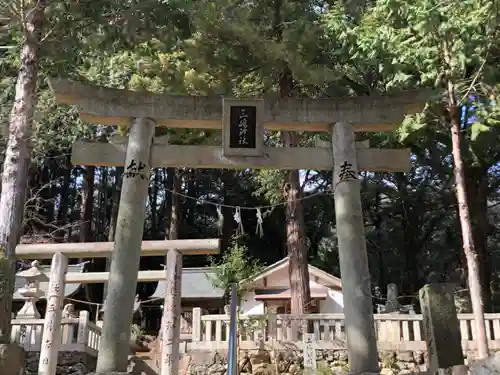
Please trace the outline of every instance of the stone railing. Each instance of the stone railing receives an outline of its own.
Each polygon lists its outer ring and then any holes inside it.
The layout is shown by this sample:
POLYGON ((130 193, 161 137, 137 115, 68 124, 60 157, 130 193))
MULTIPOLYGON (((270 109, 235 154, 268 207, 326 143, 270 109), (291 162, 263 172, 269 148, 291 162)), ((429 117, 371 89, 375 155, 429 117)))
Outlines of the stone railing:
MULTIPOLYGON (((346 349, 345 335, 344 314, 307 314, 298 319, 289 315, 280 314, 267 316, 239 316, 239 348, 246 349, 258 348, 263 343, 276 347, 294 345, 301 348, 305 330, 314 334, 318 349, 346 349)), ((375 314, 376 332, 379 350, 386 350, 403 351, 407 350, 422 351, 426 350, 423 330, 422 315, 416 314, 375 314)), ((196 308, 193 311, 191 341, 186 349, 191 350, 214 350, 227 348, 229 315, 202 315, 200 309, 196 308)), ((464 350, 473 350, 475 346, 475 328, 472 314, 458 314, 464 350)), ((485 314, 490 349, 500 349, 500 314, 485 314)))
MULTIPOLYGON (((68 317, 62 319, 61 332, 61 342, 59 351, 64 352, 86 352, 89 354, 96 354, 98 349, 101 335, 101 328, 97 326, 89 320, 89 313, 86 311, 81 311, 78 317, 68 317)), ((39 352, 42 345, 42 336, 44 325, 44 319, 12 319, 12 327, 11 340, 23 347, 26 352, 39 352)))
MULTIPOLYGON (((257 348, 263 343, 277 348, 294 346, 298 349, 302 348, 303 332, 307 331, 314 334, 318 349, 346 349, 344 314, 309 314, 297 319, 289 315, 279 314, 267 316, 250 316, 240 315, 239 320, 238 338, 240 348, 245 349, 257 348)), ((426 347, 423 335, 422 315, 412 314, 375 314, 375 323, 379 350, 410 351, 425 351, 426 347)), ((202 315, 200 308, 194 308, 192 316, 191 335, 182 335, 181 340, 188 342, 184 350, 216 350, 227 349, 229 319, 229 315, 202 315)), ((101 336, 101 328, 89 320, 89 313, 83 310, 77 318, 64 318, 62 322, 60 351, 77 351, 95 355, 99 347, 101 336)), ((44 319, 13 319, 12 340, 20 345, 28 352, 40 352, 44 319)), ((464 350, 474 350, 475 328, 472 314, 458 314, 464 350)), ((500 314, 485 314, 490 350, 500 350, 500 314)))

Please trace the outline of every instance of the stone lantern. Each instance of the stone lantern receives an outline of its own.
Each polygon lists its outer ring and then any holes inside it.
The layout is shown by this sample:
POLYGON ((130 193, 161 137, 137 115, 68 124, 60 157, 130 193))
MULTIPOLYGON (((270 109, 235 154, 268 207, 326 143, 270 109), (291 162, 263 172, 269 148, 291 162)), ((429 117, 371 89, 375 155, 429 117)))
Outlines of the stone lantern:
MULTIPOLYGON (((16 276, 23 277, 26 281, 24 287, 18 290, 22 298, 25 302, 23 306, 17 314, 15 319, 40 319, 41 316, 36 307, 36 303, 45 293, 40 288, 40 282, 48 282, 49 278, 45 273, 40 270, 38 261, 33 261, 31 267, 31 268, 17 273, 16 276)), ((32 345, 40 341, 42 333, 43 326, 37 325, 23 324, 19 326, 12 326, 12 334, 15 338, 19 337, 20 343, 24 348, 24 349, 29 351, 32 345)))
POLYGON ((38 261, 33 261, 31 267, 16 274, 16 276, 25 278, 26 282, 24 287, 19 289, 19 293, 25 302, 23 306, 18 313, 16 317, 18 319, 23 318, 40 319, 41 317, 36 307, 36 303, 40 298, 44 296, 44 292, 39 289, 40 285, 40 282, 48 282, 49 278, 45 273, 40 270, 38 261))

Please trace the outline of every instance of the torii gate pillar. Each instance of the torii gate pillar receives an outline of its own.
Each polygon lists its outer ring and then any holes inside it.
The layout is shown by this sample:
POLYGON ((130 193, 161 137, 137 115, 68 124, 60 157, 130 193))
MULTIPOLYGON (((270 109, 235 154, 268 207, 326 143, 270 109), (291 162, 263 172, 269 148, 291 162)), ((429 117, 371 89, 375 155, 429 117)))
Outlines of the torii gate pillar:
POLYGON ((355 135, 352 125, 342 122, 334 124, 331 132, 334 167, 333 177, 336 225, 342 286, 344 297, 344 307, 346 334, 350 369, 352 374, 369 373, 379 373, 378 354, 374 323, 370 276, 368 263, 360 189, 359 171, 355 145, 355 135))
POLYGON ((137 118, 132 121, 127 148, 125 164, 125 170, 117 220, 117 225, 112 259, 105 305, 104 322, 97 363, 97 373, 103 373, 117 371, 126 371, 128 363, 128 355, 130 351, 130 323, 133 317, 133 311, 137 281, 137 274, 139 270, 139 265, 146 207, 147 194, 150 178, 151 145, 154 136, 155 124, 153 120, 145 118, 137 118))

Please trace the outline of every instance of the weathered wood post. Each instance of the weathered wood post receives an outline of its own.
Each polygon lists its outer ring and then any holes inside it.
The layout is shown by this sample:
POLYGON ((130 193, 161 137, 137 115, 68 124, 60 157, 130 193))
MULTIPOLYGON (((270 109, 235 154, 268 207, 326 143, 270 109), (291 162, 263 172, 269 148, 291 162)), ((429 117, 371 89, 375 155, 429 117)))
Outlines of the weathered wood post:
POLYGON ((96 372, 101 373, 117 371, 123 372, 127 370, 128 355, 130 351, 130 328, 132 320, 140 258, 148 188, 150 177, 150 162, 152 141, 154 136, 155 122, 147 118, 137 118, 132 121, 127 147, 122 189, 118 214, 114 247, 107 292, 103 326, 96 372))
POLYGON ((360 192, 360 182, 358 178, 358 164, 355 145, 355 135, 351 124, 339 122, 334 125, 332 131, 332 143, 334 167, 334 195, 336 219, 336 224, 342 285, 344 296, 344 308, 347 344, 350 369, 353 373, 373 372, 371 373, 379 373, 378 355, 374 322, 370 278, 360 192))
POLYGON ((67 268, 68 260, 66 256, 61 253, 55 253, 52 259, 49 286, 47 297, 47 304, 43 330, 38 372, 39 375, 56 375, 56 370, 59 347, 61 343, 61 334, 62 308, 64 296, 65 282, 65 275, 67 268))
POLYGON ((180 354, 179 350, 180 338, 181 291, 182 265, 182 254, 176 250, 171 250, 167 252, 166 261, 166 291, 164 303, 164 309, 162 329, 161 375, 165 375, 178 374, 179 368, 179 360, 180 354))

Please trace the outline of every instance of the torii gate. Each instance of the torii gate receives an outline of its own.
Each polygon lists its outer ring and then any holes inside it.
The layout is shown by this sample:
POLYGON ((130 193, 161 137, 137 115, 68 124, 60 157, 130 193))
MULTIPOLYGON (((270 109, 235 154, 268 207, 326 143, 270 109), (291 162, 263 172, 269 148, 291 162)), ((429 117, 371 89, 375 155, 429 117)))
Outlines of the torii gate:
MULTIPOLYGON (((47 303, 39 360, 38 375, 55 375, 56 371, 59 346, 61 342, 61 335, 62 305, 64 298, 65 283, 104 283, 114 276, 109 272, 97 272, 73 274, 66 274, 69 258, 88 258, 109 257, 113 252, 114 244, 110 242, 96 242, 94 243, 66 243, 44 244, 22 244, 17 246, 15 253, 17 259, 52 259, 48 292, 46 297, 47 303)), ((187 255, 216 254, 220 252, 220 239, 202 239, 200 240, 181 240, 143 241, 140 245, 141 256, 157 256, 173 254, 177 252, 187 255)), ((137 271, 135 282, 149 282, 167 279, 172 272, 171 268, 164 271, 137 271)), ((166 299, 180 306, 180 281, 168 289, 166 299)), ((118 343, 125 348, 128 354, 130 346, 128 340, 118 343)), ((116 313, 121 314, 128 312, 127 306, 120 305, 121 309, 116 313)), ((84 337, 88 333, 84 331, 78 333, 79 337, 84 337)), ((131 318, 126 328, 130 331, 131 318)), ((174 266, 183 267, 174 261, 174 266)), ((131 291, 135 294, 135 286, 131 291)), ((131 277, 132 282, 135 277, 131 277)))
MULTIPOLYGON (((54 78, 50 83, 59 103, 71 104, 77 107, 83 120, 104 125, 130 125, 130 134, 127 142, 119 140, 113 143, 78 142, 73 146, 72 163, 82 165, 125 166, 124 181, 120 210, 131 217, 140 210, 147 193, 150 167, 228 168, 236 169, 253 168, 333 170, 334 175, 336 220, 345 314, 347 344, 351 372, 378 372, 378 357, 372 308, 372 300, 358 176, 359 171, 405 172, 411 169, 409 149, 373 149, 355 141, 355 132, 380 132, 391 131, 403 120, 405 115, 423 109, 425 98, 421 92, 409 92, 392 96, 371 96, 335 99, 309 99, 249 100, 221 99, 217 97, 191 97, 169 96, 92 86, 54 78), (155 143, 153 139, 155 126, 176 128, 218 129, 223 131, 222 146, 176 146, 164 141, 155 143), (332 142, 328 147, 304 148, 264 148, 264 128, 270 130, 318 132, 331 132, 332 142)), ((97 372, 123 371, 124 354, 113 349, 114 342, 121 339, 116 335, 125 329, 124 322, 131 319, 127 314, 119 322, 106 319, 103 327, 102 352, 98 359, 97 372)), ((127 248, 135 255, 130 262, 138 262, 137 244, 130 245, 121 239, 126 229, 137 234, 142 233, 142 215, 135 222, 118 224, 115 247, 120 250, 127 248)), ((107 300, 112 307, 121 294, 120 290, 130 286, 113 285, 110 281, 107 300)), ((118 251, 113 259, 110 277, 126 262, 126 251, 118 251)), ((162 363, 162 374, 173 374, 177 372, 177 358, 172 363, 162 363)), ((173 340, 173 331, 166 331, 164 338, 167 343, 173 340)), ((176 314, 172 314, 168 324, 175 326, 176 314)), ((169 346, 168 353, 178 353, 178 349, 169 346)), ((171 278, 175 279, 176 272, 172 269, 171 278)), ((180 254, 174 258, 180 263, 180 254)))

